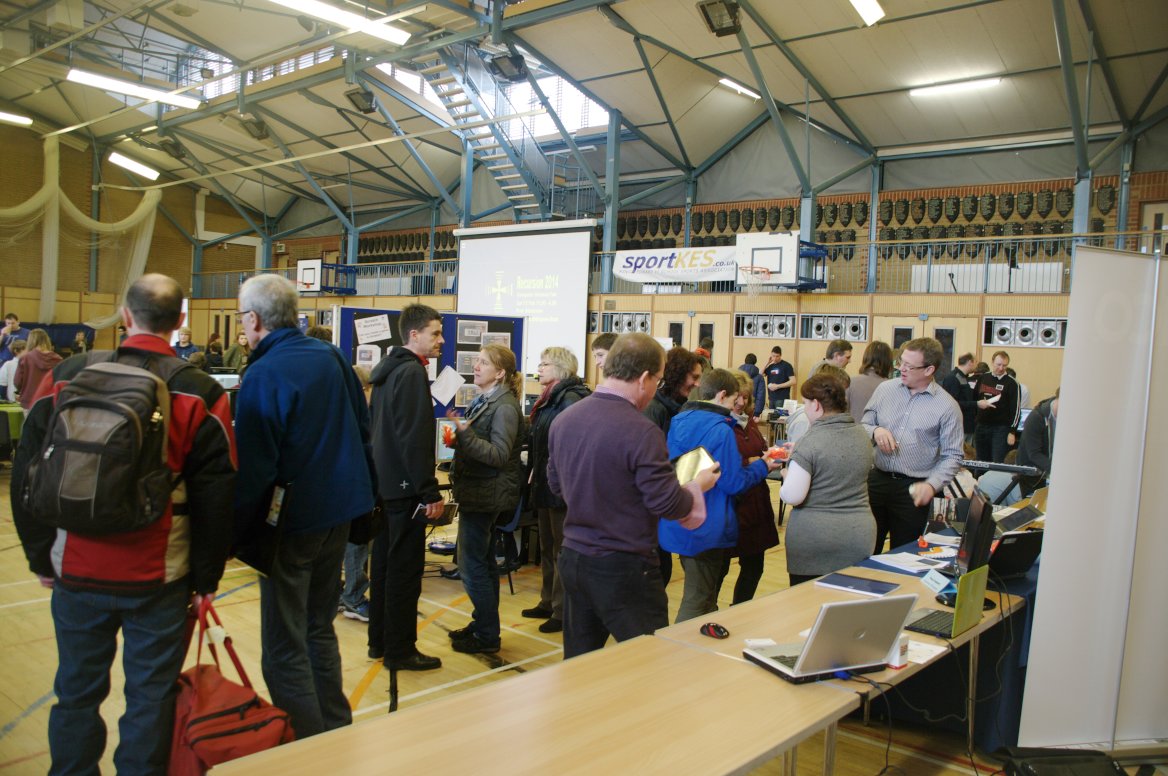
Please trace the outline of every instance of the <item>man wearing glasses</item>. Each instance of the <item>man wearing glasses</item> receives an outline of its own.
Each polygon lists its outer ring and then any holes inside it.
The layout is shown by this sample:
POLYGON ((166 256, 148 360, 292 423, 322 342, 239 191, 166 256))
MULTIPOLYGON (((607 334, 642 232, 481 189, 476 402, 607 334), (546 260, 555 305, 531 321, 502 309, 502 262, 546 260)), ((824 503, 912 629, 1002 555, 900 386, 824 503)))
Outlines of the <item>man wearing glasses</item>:
POLYGON ((876 446, 875 465, 869 475, 869 497, 877 528, 875 553, 883 552, 885 538, 891 534, 891 547, 897 547, 914 540, 922 533, 928 519, 932 500, 958 472, 963 455, 963 424, 959 405, 933 378, 943 358, 943 349, 937 340, 925 337, 911 340, 903 346, 900 361, 900 379, 887 381, 878 386, 864 411, 862 424, 876 446))

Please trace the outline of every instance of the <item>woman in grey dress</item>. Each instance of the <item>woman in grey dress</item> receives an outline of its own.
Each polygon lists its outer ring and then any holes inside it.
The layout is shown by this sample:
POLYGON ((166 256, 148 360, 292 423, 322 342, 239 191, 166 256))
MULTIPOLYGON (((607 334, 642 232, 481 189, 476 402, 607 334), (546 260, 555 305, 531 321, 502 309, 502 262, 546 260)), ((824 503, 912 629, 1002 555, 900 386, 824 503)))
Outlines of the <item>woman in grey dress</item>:
POLYGON ((792 586, 852 565, 868 557, 875 540, 875 522, 869 506, 867 480, 873 461, 872 443, 848 411, 845 382, 832 374, 816 374, 799 387, 811 427, 794 447, 780 493, 783 501, 794 506, 786 532, 788 574, 792 586))

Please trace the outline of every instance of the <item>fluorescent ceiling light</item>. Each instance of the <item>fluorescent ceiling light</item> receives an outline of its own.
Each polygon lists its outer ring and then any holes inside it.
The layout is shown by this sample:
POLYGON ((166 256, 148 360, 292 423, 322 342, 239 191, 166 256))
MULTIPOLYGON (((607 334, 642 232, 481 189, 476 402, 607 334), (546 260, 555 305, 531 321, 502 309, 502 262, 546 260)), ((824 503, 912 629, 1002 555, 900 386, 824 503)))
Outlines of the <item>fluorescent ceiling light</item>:
POLYGON ((988 78, 910 89, 909 97, 921 97, 947 95, 986 88, 998 85, 1001 79, 997 77, 988 78))
POLYGON ((760 99, 760 95, 729 79, 725 78, 721 78, 718 83, 727 87, 742 95, 750 97, 753 99, 760 99))
POLYGON ((24 126, 30 126, 34 123, 32 118, 16 114, 5 112, 0 112, 0 122, 14 124, 24 126))
POLYGON ((162 90, 149 87, 136 83, 104 76, 73 68, 68 73, 66 80, 87 85, 117 93, 136 97, 146 100, 160 102, 183 108, 196 109, 202 105, 200 100, 186 96, 170 94, 162 90))
POLYGON ((410 33, 388 24, 381 20, 369 19, 359 15, 316 0, 269 0, 274 3, 290 9, 343 27, 352 32, 361 32, 398 45, 403 45, 410 39, 410 33))
POLYGON ((877 0, 849 0, 868 27, 873 25, 885 16, 885 12, 877 0))
POLYGON ((108 158, 110 162, 147 178, 152 181, 157 180, 160 175, 160 172, 138 162, 117 152, 111 152, 108 158))

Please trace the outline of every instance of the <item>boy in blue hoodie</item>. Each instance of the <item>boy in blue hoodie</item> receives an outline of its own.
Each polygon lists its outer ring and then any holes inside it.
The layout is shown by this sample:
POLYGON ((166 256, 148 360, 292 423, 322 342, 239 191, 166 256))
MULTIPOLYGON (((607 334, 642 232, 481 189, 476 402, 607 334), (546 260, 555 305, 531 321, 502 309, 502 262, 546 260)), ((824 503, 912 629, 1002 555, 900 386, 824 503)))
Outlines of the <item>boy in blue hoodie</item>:
POLYGON ((671 521, 661 520, 658 527, 659 544, 664 550, 678 554, 685 573, 684 591, 676 623, 717 610, 718 585, 725 551, 737 544, 738 528, 733 498, 757 484, 780 464, 763 458, 743 467, 733 431, 734 421, 730 414, 738 394, 738 383, 733 373, 725 369, 713 369, 703 373, 701 381, 679 413, 673 418, 667 439, 670 458, 674 458, 700 446, 704 447, 721 467, 722 475, 717 484, 704 494, 707 515, 705 523, 695 530, 680 530, 671 521))

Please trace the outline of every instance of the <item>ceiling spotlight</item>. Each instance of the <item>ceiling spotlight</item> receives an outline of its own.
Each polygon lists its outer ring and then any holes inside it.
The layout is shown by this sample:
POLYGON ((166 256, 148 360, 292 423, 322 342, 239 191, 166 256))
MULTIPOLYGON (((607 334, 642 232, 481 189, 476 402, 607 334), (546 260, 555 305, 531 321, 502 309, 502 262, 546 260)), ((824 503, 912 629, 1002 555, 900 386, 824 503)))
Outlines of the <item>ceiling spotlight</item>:
POLYGON ((489 71, 497 77, 513 83, 526 80, 528 73, 526 62, 522 55, 497 55, 486 60, 486 65, 489 71))
POLYGON ((849 0, 866 25, 871 26, 885 16, 885 12, 877 0, 849 0))
POLYGON ((162 90, 144 86, 138 83, 108 77, 75 68, 69 71, 66 77, 68 81, 84 84, 105 90, 146 100, 161 102, 179 107, 194 109, 199 108, 202 104, 200 100, 187 96, 172 94, 162 90))
POLYGON ((909 97, 921 97, 950 95, 962 92, 983 89, 998 85, 1001 79, 997 77, 972 80, 911 89, 909 93, 909 97))
POLYGON ((183 160, 187 155, 187 151, 183 145, 177 140, 171 137, 163 137, 158 142, 159 147, 169 155, 177 160, 183 160))
POLYGON ((298 23, 307 33, 314 33, 316 29, 316 24, 312 19, 305 15, 301 14, 296 17, 298 23))
POLYGON ((215 77, 215 71, 208 67, 203 67, 199 69, 199 73, 202 80, 205 81, 209 80, 215 77))
POLYGON ((749 89, 727 78, 721 78, 718 83, 733 90, 739 94, 754 99, 760 99, 760 95, 749 89))
POLYGON ((152 181, 157 180, 160 175, 160 172, 136 161, 117 152, 111 152, 108 159, 111 163, 138 174, 152 181))
POLYGON ((711 32, 720 37, 737 34, 741 28, 738 3, 731 0, 703 0, 697 3, 697 7, 701 14, 706 25, 711 32))
POLYGON ((34 123, 32 118, 21 115, 5 112, 0 112, 0 122, 24 126, 30 126, 34 123))
POLYGON ((375 95, 371 91, 358 87, 345 92, 345 95, 357 110, 368 115, 377 111, 375 95))

